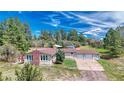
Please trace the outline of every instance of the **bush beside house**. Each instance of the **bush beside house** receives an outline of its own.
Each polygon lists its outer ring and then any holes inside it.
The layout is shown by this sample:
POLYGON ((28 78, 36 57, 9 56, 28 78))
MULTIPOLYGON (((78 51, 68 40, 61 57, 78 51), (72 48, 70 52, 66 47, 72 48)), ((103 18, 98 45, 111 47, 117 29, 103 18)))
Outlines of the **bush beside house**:
POLYGON ((56 62, 54 63, 58 64, 62 64, 65 58, 65 56, 64 52, 59 49, 57 53, 56 54, 56 62))

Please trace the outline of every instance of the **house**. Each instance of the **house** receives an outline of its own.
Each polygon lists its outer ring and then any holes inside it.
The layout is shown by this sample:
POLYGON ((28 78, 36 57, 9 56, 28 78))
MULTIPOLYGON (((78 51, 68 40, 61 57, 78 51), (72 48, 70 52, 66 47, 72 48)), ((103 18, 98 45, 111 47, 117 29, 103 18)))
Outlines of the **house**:
MULTIPOLYGON (((34 49, 35 48, 31 49, 24 55, 20 55, 18 59, 19 62, 30 63, 38 65, 47 64, 53 64, 56 60, 56 55, 57 49, 55 48, 42 48, 34 49)), ((73 58, 78 58, 82 60, 88 60, 86 59, 94 60, 98 60, 100 58, 98 53, 94 50, 84 50, 69 48, 63 48, 65 49, 60 49, 65 53, 65 57, 68 58, 70 58, 75 59, 73 58)))

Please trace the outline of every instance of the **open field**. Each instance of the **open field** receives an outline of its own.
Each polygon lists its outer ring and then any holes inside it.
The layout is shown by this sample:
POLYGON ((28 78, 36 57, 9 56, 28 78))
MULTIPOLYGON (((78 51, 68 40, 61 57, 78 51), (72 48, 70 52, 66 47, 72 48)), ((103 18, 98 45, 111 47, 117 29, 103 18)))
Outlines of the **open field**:
MULTIPOLYGON (((39 66, 39 67, 41 70, 43 76, 43 80, 75 80, 75 78, 79 78, 80 76, 80 72, 77 68, 75 61, 70 59, 65 59, 63 64, 57 64, 50 66, 39 66)), ((23 64, 12 64, 4 62, 0 62, 0 72, 4 73, 1 75, 5 78, 7 77, 5 76, 10 77, 11 77, 11 80, 15 80, 16 76, 15 75, 15 69, 19 69, 19 68, 23 67, 23 64)))

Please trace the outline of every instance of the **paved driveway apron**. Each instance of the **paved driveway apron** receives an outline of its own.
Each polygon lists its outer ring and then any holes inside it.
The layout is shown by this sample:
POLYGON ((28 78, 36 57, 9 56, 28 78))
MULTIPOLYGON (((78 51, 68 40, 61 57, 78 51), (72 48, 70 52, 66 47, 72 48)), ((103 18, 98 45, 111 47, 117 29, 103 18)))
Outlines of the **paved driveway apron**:
POLYGON ((101 81, 108 80, 106 75, 105 75, 103 67, 100 65, 102 64, 100 64, 95 60, 85 60, 77 58, 75 58, 77 65, 78 69, 79 69, 81 74, 82 80, 89 80, 94 81, 98 80, 101 81))

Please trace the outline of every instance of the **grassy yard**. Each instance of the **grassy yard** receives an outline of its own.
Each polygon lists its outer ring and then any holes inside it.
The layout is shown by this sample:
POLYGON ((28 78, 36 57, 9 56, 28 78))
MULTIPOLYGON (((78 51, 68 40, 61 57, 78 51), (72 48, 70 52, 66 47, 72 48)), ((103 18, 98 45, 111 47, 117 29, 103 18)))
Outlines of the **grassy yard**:
POLYGON ((75 60, 71 59, 65 59, 63 65, 68 68, 77 69, 77 66, 75 60))
POLYGON ((66 58, 63 63, 64 64, 54 64, 53 66, 57 67, 55 66, 59 67, 62 67, 68 69, 77 69, 77 66, 75 60, 68 58, 66 58))
POLYGON ((15 64, 17 65, 5 62, 0 62, 0 72, 2 72, 2 75, 5 79, 7 77, 11 77, 12 80, 15 80, 16 76, 15 75, 15 69, 19 69, 21 65, 19 65, 15 64))
MULTIPOLYGON (((104 67, 106 75, 108 76, 109 80, 116 80, 114 81, 118 80, 119 81, 124 80, 124 62, 122 61, 121 63, 122 58, 121 60, 119 59, 114 59, 110 60, 99 60, 100 64, 104 67)), ((124 59, 123 58, 123 60, 124 60, 124 59)))
POLYGON ((96 51, 100 53, 105 53, 109 52, 109 50, 102 48, 96 48, 96 51))
POLYGON ((84 49, 88 50, 86 49, 90 50, 88 49, 95 50, 99 53, 100 53, 100 57, 104 59, 110 59, 115 57, 113 56, 112 56, 110 51, 106 49, 102 48, 94 48, 90 46, 82 46, 79 48, 83 50, 84 49))
MULTIPOLYGON (((39 67, 41 70, 43 76, 43 80, 49 80, 49 81, 53 80, 57 81, 55 80, 75 80, 75 78, 79 78, 80 77, 80 73, 78 69, 77 68, 75 61, 70 59, 65 59, 63 64, 57 64, 50 66, 39 66, 39 67)), ((6 77, 11 77, 13 81, 14 79, 15 81, 16 76, 15 75, 15 69, 18 69, 24 65, 22 64, 12 64, 5 62, 0 62, 0 72, 4 73, 1 75, 5 77, 8 76, 6 77)))
POLYGON ((44 79, 49 80, 72 80, 76 78, 79 78, 80 76, 80 72, 77 68, 77 66, 75 62, 75 60, 69 59, 65 59, 63 63, 64 64, 54 64, 54 65, 50 67, 46 67, 46 66, 41 67, 42 71, 44 74, 44 79))
POLYGON ((94 48, 90 46, 82 46, 79 48, 83 50, 84 49, 91 49, 95 50, 100 53, 105 53, 109 52, 109 50, 102 48, 94 48))

